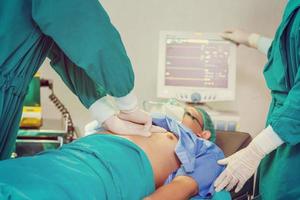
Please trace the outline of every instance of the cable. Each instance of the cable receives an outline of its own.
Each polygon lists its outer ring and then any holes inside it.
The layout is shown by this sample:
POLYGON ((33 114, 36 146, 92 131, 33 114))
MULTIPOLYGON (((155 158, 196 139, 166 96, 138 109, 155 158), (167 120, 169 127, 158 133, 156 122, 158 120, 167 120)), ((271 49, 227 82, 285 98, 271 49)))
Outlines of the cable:
POLYGON ((51 93, 49 96, 49 98, 53 103, 62 115, 65 120, 66 120, 67 124, 67 136, 66 138, 68 142, 70 142, 74 140, 75 129, 74 126, 71 116, 68 110, 55 94, 54 95, 53 83, 51 80, 43 79, 41 79, 40 82, 41 87, 47 87, 50 89, 51 93))

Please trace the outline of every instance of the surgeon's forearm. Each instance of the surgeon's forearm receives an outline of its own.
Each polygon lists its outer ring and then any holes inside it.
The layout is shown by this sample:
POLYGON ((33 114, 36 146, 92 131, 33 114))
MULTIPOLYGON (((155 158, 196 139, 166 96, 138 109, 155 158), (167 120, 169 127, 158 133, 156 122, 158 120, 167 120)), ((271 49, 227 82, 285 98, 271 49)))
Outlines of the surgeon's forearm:
POLYGON ((185 176, 178 176, 170 183, 159 188, 153 193, 149 196, 144 198, 143 200, 160 200, 164 199, 181 200, 187 200, 198 193, 198 186, 196 182, 192 178, 185 176))

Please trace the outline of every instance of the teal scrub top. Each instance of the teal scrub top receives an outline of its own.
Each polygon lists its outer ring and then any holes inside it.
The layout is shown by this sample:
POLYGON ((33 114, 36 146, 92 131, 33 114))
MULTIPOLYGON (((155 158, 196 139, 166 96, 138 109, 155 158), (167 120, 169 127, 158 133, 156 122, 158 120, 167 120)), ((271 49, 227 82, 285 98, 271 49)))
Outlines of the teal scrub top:
POLYGON ((273 42, 268 54, 268 62, 264 69, 264 74, 268 88, 271 90, 272 100, 267 120, 267 125, 271 125, 273 129, 285 143, 277 149, 264 158, 260 165, 259 180, 259 189, 262 199, 266 200, 289 199, 299 199, 300 195, 300 175, 299 171, 300 167, 300 81, 300 69, 299 71, 300 62, 300 0, 292 0, 287 4, 282 21, 277 31, 273 42))
POLYGON ((131 64, 118 32, 111 23, 107 14, 98 0, 62 0, 58 1, 48 0, 1 0, 0 5, 0 159, 4 159, 10 156, 12 146, 15 141, 21 115, 23 102, 30 81, 46 57, 50 58, 52 66, 73 93, 77 96, 84 106, 88 108, 98 99, 108 94, 117 97, 124 96, 130 92, 134 85, 134 76, 131 64))

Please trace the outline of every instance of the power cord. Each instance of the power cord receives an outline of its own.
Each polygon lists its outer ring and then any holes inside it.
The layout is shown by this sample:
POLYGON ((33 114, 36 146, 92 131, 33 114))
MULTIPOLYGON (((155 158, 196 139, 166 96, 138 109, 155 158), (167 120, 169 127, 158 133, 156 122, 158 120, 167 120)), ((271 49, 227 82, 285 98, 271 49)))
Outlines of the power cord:
POLYGON ((66 120, 67 132, 67 137, 66 135, 67 142, 70 142, 74 140, 75 138, 75 130, 73 122, 70 114, 68 110, 54 93, 53 82, 52 80, 44 79, 40 79, 40 86, 43 87, 47 87, 50 89, 51 93, 49 96, 49 98, 53 103, 62 115, 65 120, 66 120))

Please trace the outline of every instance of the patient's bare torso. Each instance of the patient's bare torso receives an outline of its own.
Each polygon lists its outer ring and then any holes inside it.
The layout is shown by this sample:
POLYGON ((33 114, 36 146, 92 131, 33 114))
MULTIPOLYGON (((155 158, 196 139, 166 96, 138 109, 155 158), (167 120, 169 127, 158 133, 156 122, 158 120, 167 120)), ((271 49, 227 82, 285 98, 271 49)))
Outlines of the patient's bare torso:
POLYGON ((180 162, 177 157, 174 150, 178 140, 172 133, 168 132, 169 133, 153 133, 150 137, 134 136, 123 136, 117 135, 130 140, 136 144, 143 149, 147 156, 152 166, 153 171, 155 180, 156 188, 162 185, 170 173, 179 168, 180 162))

